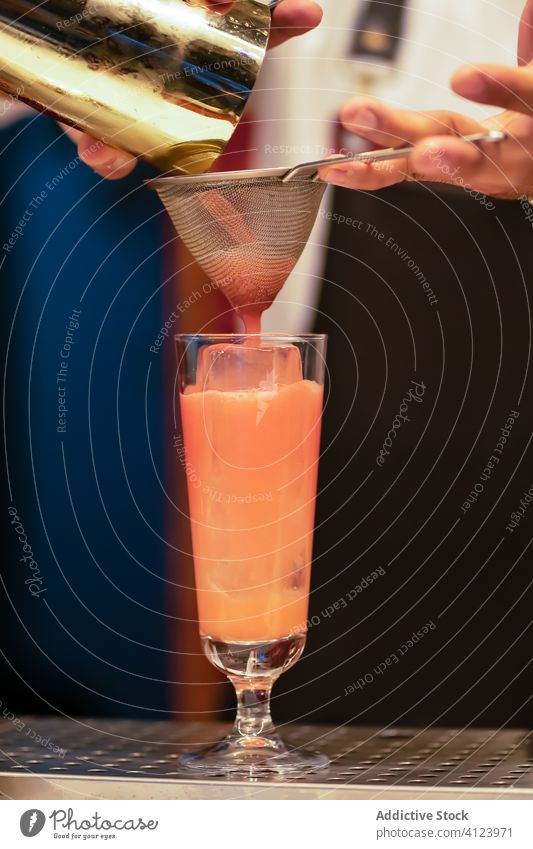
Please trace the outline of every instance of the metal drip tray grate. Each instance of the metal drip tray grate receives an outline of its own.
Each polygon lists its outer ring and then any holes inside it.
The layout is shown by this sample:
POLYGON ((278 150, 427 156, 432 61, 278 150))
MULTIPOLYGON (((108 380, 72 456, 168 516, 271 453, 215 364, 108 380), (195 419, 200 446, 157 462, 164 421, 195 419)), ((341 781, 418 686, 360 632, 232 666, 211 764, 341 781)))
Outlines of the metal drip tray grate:
POLYGON ((288 743, 326 753, 332 759, 330 769, 301 779, 237 781, 219 775, 200 780, 179 768, 178 759, 181 752, 220 739, 227 730, 226 725, 91 719, 19 718, 0 720, 0 797, 21 799, 84 798, 382 798, 533 798, 533 732, 516 730, 462 729, 390 729, 296 725, 282 729, 288 743))

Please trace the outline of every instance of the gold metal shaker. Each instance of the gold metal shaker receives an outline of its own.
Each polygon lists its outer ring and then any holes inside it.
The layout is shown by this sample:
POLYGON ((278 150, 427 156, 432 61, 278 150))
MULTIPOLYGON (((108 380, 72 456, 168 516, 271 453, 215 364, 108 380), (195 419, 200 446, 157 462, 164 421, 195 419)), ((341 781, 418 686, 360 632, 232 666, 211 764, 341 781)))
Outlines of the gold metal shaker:
POLYGON ((225 13, 216 12, 206 0, 49 0, 37 4, 23 0, 0 0, 0 90, 100 139, 148 161, 164 171, 200 173, 208 170, 223 150, 238 123, 263 62, 270 30, 271 4, 266 0, 236 0, 225 13))

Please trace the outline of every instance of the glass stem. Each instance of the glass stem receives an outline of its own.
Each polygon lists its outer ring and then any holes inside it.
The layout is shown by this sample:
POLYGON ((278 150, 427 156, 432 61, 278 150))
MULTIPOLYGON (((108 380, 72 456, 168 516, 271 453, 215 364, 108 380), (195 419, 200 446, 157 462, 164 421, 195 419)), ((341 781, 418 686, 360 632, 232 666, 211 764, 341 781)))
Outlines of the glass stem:
POLYGON ((275 679, 251 679, 231 677, 237 696, 237 713, 233 731, 235 735, 242 737, 259 737, 274 735, 274 728, 270 711, 270 700, 271 692, 275 679))

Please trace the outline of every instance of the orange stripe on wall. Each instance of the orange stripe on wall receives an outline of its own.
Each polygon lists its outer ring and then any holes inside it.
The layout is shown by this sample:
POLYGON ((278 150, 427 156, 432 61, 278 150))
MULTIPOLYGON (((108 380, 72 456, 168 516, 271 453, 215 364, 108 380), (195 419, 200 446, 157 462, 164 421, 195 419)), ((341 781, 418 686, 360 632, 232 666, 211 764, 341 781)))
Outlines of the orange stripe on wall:
MULTIPOLYGON (((170 548, 166 566, 167 577, 175 583, 168 591, 167 611, 172 618, 169 630, 169 680, 173 682, 170 703, 179 720, 212 720, 218 711, 231 703, 231 688, 224 678, 209 663, 202 653, 199 639, 194 584, 194 576, 186 490, 186 477, 174 446, 173 401, 171 394, 176 371, 176 363, 173 344, 165 347, 165 384, 169 389, 165 419, 170 437, 167 441, 168 492, 177 510, 170 506, 167 513, 166 538, 175 549, 170 548)), ((194 333, 234 332, 236 324, 234 313, 224 295, 217 290, 204 294, 203 286, 207 281, 206 274, 195 264, 181 240, 177 239, 169 246, 167 258, 167 279, 173 278, 165 290, 168 316, 180 303, 184 306, 175 332, 194 333)), ((220 170, 239 170, 247 167, 254 125, 249 120, 239 126, 229 146, 217 165, 220 170)))

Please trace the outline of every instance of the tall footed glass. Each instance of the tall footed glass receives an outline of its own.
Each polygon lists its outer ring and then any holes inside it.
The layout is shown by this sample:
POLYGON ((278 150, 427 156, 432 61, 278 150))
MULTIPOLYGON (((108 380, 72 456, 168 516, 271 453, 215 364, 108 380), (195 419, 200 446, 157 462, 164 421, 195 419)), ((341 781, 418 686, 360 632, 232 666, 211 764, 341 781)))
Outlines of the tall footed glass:
POLYGON ((237 691, 237 716, 231 734, 209 749, 184 755, 181 763, 194 770, 241 776, 300 775, 327 767, 325 755, 287 748, 274 728, 270 712, 270 694, 276 679, 299 659, 305 647, 325 366, 326 336, 233 335, 229 336, 176 336, 179 366, 180 402, 184 439, 200 633, 204 652, 212 664, 227 675, 237 691))

